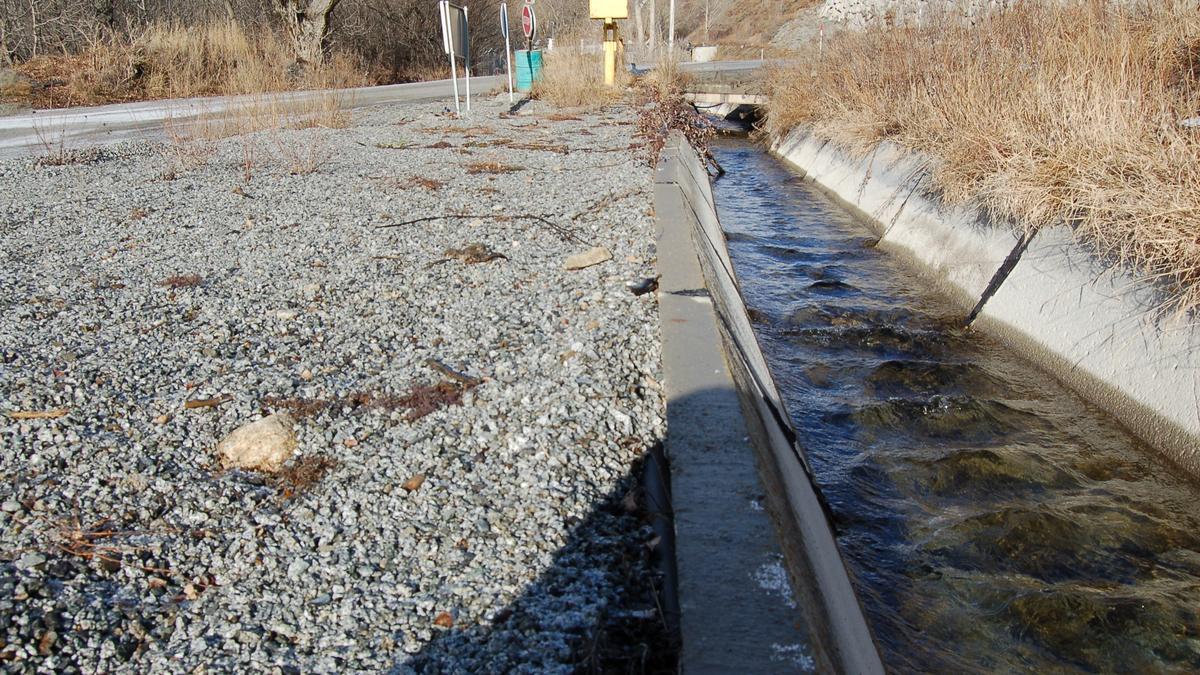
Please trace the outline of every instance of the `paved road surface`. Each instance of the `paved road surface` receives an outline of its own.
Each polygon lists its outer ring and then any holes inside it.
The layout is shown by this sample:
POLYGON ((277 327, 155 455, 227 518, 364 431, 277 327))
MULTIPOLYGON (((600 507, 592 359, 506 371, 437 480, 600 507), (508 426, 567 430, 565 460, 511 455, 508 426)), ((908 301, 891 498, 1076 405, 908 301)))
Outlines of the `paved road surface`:
MULTIPOLYGON (((169 119, 179 120, 214 114, 262 99, 262 95, 178 99, 59 110, 41 110, 0 118, 0 160, 43 150, 47 144, 57 147, 60 142, 69 148, 106 144, 134 138, 156 138, 161 135, 164 122, 169 119)), ((450 79, 428 82, 339 90, 347 108, 355 108, 397 102, 416 102, 451 98, 453 93, 450 79)), ((498 76, 472 77, 472 92, 477 95, 500 85, 503 79, 498 76)), ((326 95, 325 91, 280 93, 272 96, 292 102, 299 103, 326 95)))

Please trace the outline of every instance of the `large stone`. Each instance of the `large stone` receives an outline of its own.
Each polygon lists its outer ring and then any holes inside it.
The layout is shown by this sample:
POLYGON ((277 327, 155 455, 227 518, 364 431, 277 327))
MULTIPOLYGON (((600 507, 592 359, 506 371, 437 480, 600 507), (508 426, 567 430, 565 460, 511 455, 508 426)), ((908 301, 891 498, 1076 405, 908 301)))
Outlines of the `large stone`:
POLYGON ((292 457, 298 445, 294 430, 294 420, 285 413, 272 415, 242 426, 231 433, 217 446, 216 451, 224 467, 271 472, 278 471, 286 461, 292 457))
POLYGON ((595 247, 586 251, 568 257, 565 264, 565 270, 577 270, 589 267, 611 260, 612 256, 611 252, 605 247, 595 247))

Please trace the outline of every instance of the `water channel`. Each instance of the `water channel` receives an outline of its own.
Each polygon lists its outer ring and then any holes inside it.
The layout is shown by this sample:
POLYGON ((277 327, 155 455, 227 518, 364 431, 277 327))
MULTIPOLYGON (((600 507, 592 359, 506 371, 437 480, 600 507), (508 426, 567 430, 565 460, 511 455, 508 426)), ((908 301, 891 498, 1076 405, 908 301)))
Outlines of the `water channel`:
POLYGON ((714 153, 729 173, 714 184, 717 205, 752 319, 822 491, 834 512, 839 541, 888 669, 898 672, 1180 672, 1200 670, 1200 491, 1103 413, 991 338, 961 327, 961 312, 900 258, 875 248, 873 230, 747 139, 723 138, 714 143, 714 153))

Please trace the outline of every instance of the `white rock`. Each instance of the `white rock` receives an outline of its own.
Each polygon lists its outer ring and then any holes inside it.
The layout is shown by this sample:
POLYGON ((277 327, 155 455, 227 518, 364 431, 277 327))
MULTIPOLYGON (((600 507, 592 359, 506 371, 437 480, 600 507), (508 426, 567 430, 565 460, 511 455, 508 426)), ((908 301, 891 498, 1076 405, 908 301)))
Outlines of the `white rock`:
POLYGON ((278 413, 242 426, 231 433, 217 446, 216 451, 224 467, 273 472, 277 471, 294 453, 298 445, 294 430, 294 420, 285 413, 278 413))
POLYGON ((582 269, 608 261, 612 259, 612 254, 606 247, 598 246, 583 252, 568 257, 565 264, 565 270, 577 270, 582 269))

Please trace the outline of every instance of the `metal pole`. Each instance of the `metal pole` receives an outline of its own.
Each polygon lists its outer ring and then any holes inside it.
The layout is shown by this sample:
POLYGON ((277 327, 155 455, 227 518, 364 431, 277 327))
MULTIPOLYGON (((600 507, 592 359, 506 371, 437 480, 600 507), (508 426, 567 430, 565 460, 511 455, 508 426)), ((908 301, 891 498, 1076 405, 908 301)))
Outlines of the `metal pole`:
POLYGON ((509 38, 510 29, 507 12, 507 7, 506 3, 502 3, 502 10, 505 15, 505 50, 507 75, 510 104, 514 102, 513 80, 512 73, 511 53, 510 36, 509 38))
POLYGON ((611 87, 615 85, 616 50, 617 46, 616 37, 616 25, 613 19, 606 18, 603 27, 604 73, 604 81, 605 85, 611 87))
POLYGON ((451 73, 451 77, 455 100, 456 114, 461 114, 457 81, 457 74, 454 57, 452 33, 450 23, 450 19, 449 4, 448 0, 441 0, 438 4, 443 34, 444 46, 449 59, 451 73))
POLYGON ((457 80, 457 70, 455 66, 455 61, 453 53, 452 51, 449 57, 451 69, 451 77, 452 81, 456 107, 456 114, 461 114, 461 110, 458 85, 457 80))
POLYGON ((464 67, 466 83, 466 109, 469 114, 471 110, 470 69, 469 27, 469 10, 465 6, 463 9, 464 21, 466 24, 468 44, 467 53, 464 59, 464 67))

